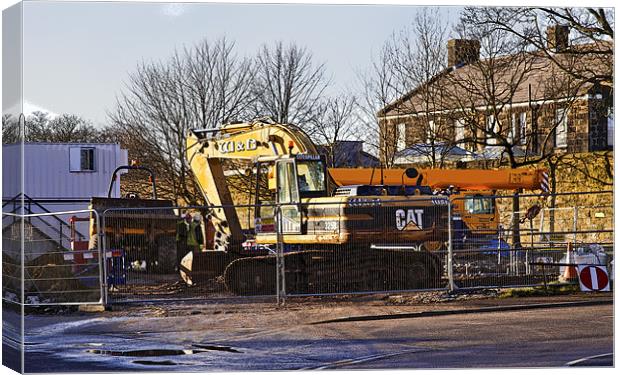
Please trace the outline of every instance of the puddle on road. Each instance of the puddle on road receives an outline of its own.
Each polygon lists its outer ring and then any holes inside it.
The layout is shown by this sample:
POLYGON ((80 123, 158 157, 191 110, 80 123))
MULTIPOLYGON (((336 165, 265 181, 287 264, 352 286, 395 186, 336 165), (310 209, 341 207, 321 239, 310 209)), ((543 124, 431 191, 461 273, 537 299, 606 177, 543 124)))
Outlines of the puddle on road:
POLYGON ((177 364, 178 363, 169 360, 161 361, 156 361, 140 360, 136 360, 131 363, 143 365, 158 366, 176 366, 177 364))
MULTIPOLYGON (((242 352, 229 346, 225 346, 204 344, 194 344, 193 346, 199 349, 153 349, 131 350, 123 351, 96 349, 89 349, 85 351, 92 354, 128 357, 148 357, 171 356, 190 355, 207 352, 208 351, 221 351, 233 353, 242 353, 242 352)), ((151 361, 141 361, 144 362, 153 362, 151 361)))
POLYGON ((192 346, 202 349, 209 350, 222 351, 234 353, 242 353, 242 352, 231 347, 225 346, 216 345, 200 344, 195 344, 192 346))
POLYGON ((115 356, 138 357, 146 357, 169 356, 190 355, 204 352, 207 350, 197 350, 191 349, 187 350, 169 349, 154 349, 136 350, 120 351, 108 350, 91 349, 87 350, 88 353, 104 355, 115 356))
POLYGON ((44 343, 40 342, 24 342, 23 345, 26 346, 32 346, 41 345, 44 343))

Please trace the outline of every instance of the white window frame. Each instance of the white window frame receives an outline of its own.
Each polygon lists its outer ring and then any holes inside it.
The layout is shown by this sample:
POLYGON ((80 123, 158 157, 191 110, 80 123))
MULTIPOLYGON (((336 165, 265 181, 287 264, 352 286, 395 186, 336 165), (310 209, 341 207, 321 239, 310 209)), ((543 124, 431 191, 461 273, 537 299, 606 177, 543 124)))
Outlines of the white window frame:
POLYGON ((520 112, 518 118, 519 116, 519 136, 520 144, 523 145, 527 144, 527 112, 520 112))
POLYGON ((511 125, 507 139, 510 144, 514 143, 516 139, 517 123, 517 115, 514 111, 511 115, 511 125))
POLYGON ((456 144, 460 147, 464 144, 465 132, 465 121, 462 119, 457 119, 454 126, 455 128, 455 136, 454 140, 456 144))
POLYGON ((568 108, 557 108, 555 114, 555 125, 556 123, 555 132, 555 147, 559 148, 563 148, 567 147, 568 123, 568 116, 569 112, 568 108))
MULTIPOLYGON (((497 122, 494 115, 492 114, 488 114, 486 118, 486 125, 487 133, 497 133, 497 128, 496 130, 497 122)), ((487 138, 487 144, 490 145, 495 145, 498 143, 498 139, 495 137, 488 134, 486 138, 487 138)))
POLYGON ((432 142, 434 143, 436 131, 436 124, 434 120, 430 120, 428 121, 427 136, 426 143, 429 144, 432 142))
POLYGON ((397 147, 397 151, 399 151, 407 148, 406 135, 406 123, 400 123, 396 125, 397 144, 396 145, 397 147))

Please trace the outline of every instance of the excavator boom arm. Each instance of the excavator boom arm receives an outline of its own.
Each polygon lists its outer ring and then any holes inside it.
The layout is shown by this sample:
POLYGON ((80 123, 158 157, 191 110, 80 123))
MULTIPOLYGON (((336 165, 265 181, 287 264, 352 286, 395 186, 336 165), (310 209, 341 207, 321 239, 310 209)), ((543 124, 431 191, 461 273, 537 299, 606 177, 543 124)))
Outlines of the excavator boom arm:
POLYGON ((308 136, 298 126, 281 124, 259 120, 254 122, 235 124, 228 124, 216 129, 204 129, 194 130, 187 138, 187 161, 204 196, 209 205, 213 207, 211 214, 211 219, 216 231, 216 243, 218 248, 226 249, 230 243, 240 243, 243 239, 241 226, 225 176, 223 165, 223 160, 244 160, 251 163, 264 159, 276 157, 288 154, 318 154, 316 148, 308 136))

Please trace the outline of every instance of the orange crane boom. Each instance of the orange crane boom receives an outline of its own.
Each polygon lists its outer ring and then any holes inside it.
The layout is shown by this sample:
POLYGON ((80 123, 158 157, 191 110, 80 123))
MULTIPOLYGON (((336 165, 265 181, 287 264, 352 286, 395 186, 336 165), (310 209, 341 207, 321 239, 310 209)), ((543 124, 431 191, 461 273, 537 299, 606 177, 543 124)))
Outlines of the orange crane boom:
POLYGON ((465 190, 511 190, 520 189, 549 191, 548 173, 542 169, 503 169, 495 170, 473 169, 423 169, 419 170, 421 177, 409 178, 405 175, 405 169, 397 169, 359 168, 355 169, 349 168, 330 168, 329 173, 337 185, 378 184, 383 180, 383 184, 390 185, 426 185, 436 188, 445 188, 452 186, 465 190))

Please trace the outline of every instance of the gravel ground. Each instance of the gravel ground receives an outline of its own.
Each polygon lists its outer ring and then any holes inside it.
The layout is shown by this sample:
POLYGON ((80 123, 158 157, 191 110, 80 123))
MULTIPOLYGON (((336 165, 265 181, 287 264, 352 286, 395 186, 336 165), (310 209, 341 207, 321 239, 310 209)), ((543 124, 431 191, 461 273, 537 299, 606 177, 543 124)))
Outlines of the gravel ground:
POLYGON ((450 294, 444 291, 419 292, 415 293, 383 295, 378 294, 368 295, 317 297, 289 297, 283 306, 278 306, 274 298, 254 298, 242 299, 236 298, 195 300, 179 302, 170 302, 123 304, 110 305, 106 311, 98 313, 79 312, 76 307, 43 307, 30 310, 28 314, 38 316, 82 316, 121 317, 125 316, 170 317, 197 315, 226 315, 233 318, 244 319, 250 314, 281 314, 289 312, 295 316, 300 311, 305 311, 304 317, 320 320, 346 316, 361 315, 385 314, 456 309, 524 304, 532 304, 609 299, 613 296, 609 293, 574 293, 561 295, 501 298, 501 289, 485 289, 472 292, 450 294))

